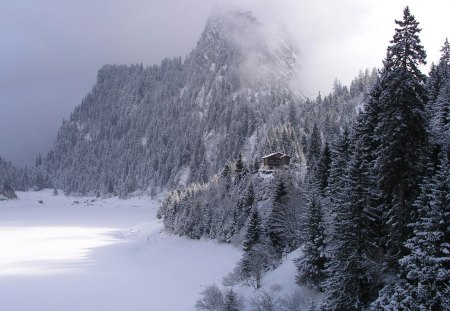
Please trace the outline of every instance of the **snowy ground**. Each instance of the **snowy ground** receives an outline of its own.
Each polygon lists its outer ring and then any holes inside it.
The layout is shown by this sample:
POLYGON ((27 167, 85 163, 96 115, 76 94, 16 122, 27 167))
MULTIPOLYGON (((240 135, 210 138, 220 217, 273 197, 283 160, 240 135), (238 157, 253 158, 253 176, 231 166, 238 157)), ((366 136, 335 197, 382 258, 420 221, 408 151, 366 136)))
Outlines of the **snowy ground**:
POLYGON ((116 198, 104 199, 67 197, 63 195, 54 196, 51 190, 38 192, 18 193, 20 200, 0 201, 0 310, 17 311, 101 311, 128 310, 132 311, 147 310, 191 310, 204 287, 213 283, 221 284, 221 278, 230 271, 241 256, 240 251, 230 245, 216 243, 212 241, 194 241, 164 234, 162 224, 156 220, 157 202, 148 198, 121 200, 116 198))

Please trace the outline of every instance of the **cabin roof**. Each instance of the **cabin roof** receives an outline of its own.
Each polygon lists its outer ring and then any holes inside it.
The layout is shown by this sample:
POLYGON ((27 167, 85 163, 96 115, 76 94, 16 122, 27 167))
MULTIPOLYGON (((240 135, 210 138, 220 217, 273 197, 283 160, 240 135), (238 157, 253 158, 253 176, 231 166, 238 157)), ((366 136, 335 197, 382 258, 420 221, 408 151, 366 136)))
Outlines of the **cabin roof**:
POLYGON ((279 157, 281 157, 283 154, 279 152, 275 152, 277 153, 273 153, 262 157, 262 159, 263 159, 276 156, 279 157))
POLYGON ((275 153, 270 154, 262 157, 262 159, 271 158, 271 157, 284 158, 293 158, 290 156, 279 152, 275 152, 275 153))

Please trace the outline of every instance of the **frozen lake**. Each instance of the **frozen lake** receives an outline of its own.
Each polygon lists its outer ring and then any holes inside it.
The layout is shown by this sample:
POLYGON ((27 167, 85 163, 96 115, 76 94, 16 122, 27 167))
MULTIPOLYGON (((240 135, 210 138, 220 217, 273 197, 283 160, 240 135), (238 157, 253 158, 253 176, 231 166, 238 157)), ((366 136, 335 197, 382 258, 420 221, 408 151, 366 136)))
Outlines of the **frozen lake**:
POLYGON ((222 277, 231 270, 240 257, 240 251, 232 246, 208 241, 194 241, 165 234, 162 225, 155 217, 159 202, 147 198, 122 200, 114 198, 104 200, 91 198, 75 198, 62 195, 54 196, 51 190, 46 191, 18 193, 20 200, 0 202, 0 292, 2 308, 9 311, 54 311, 151 310, 192 310, 199 293, 208 285, 221 282, 222 277))

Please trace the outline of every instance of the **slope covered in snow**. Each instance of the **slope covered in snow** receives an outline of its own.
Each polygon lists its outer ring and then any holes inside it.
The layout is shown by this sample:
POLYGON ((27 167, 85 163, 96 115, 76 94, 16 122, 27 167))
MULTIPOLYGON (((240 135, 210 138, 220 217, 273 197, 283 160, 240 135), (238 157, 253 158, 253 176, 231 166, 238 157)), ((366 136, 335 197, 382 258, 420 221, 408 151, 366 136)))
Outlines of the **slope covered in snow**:
POLYGON ((255 301, 262 301, 262 297, 270 297, 276 310, 306 310, 313 305, 317 305, 321 298, 316 291, 311 290, 303 286, 299 286, 296 282, 297 269, 294 263, 294 259, 298 258, 302 253, 300 248, 286 255, 280 266, 273 270, 266 273, 262 279, 262 286, 257 290, 249 286, 242 287, 239 292, 245 299, 245 303, 244 310, 250 311, 255 304, 255 301))
POLYGON ((240 256, 240 251, 231 245, 202 240, 196 241, 165 234, 161 223, 156 218, 157 202, 146 197, 123 200, 115 198, 103 199, 80 197, 54 196, 51 190, 36 192, 18 192, 19 200, 0 202, 0 289, 3 307, 10 311, 47 310, 99 311, 106 310, 192 310, 198 295, 207 284, 220 283, 223 276, 230 271, 240 256))

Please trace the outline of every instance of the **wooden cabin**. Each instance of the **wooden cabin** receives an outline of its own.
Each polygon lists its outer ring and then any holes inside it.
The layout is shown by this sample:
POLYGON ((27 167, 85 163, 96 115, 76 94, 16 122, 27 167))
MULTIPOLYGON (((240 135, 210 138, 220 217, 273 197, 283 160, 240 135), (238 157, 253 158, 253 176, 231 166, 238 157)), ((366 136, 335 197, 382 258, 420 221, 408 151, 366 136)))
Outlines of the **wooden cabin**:
POLYGON ((266 169, 270 170, 279 169, 286 167, 290 165, 290 160, 292 157, 282 153, 278 152, 263 156, 262 159, 262 169, 266 169))

